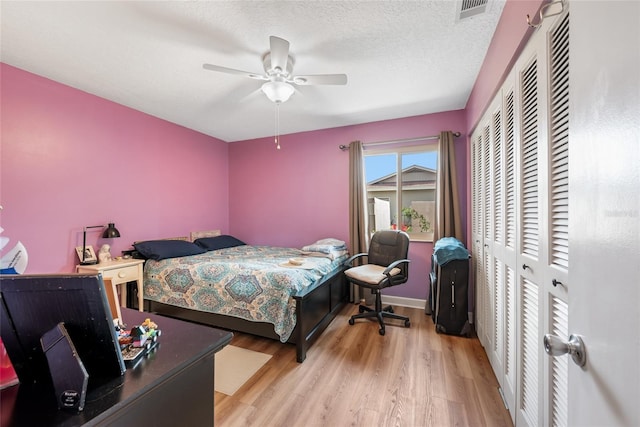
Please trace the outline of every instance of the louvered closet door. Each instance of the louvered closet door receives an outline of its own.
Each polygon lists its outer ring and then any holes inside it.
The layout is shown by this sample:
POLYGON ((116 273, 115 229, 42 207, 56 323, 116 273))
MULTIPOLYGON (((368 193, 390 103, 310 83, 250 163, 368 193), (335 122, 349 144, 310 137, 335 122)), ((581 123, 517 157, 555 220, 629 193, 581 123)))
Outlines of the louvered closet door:
POLYGON ((543 357, 539 344, 543 336, 544 304, 543 261, 545 248, 540 239, 544 232, 541 217, 543 210, 541 204, 546 185, 543 164, 541 160, 544 133, 542 109, 544 105, 544 53, 539 44, 524 52, 524 59, 516 69, 517 86, 520 109, 519 128, 519 183, 518 261, 520 265, 516 278, 518 286, 518 330, 519 380, 517 401, 516 426, 543 426, 543 357))
MULTIPOLYGON (((549 333, 565 339, 569 336, 568 300, 569 282, 569 238, 568 231, 569 209, 569 63, 569 15, 568 10, 551 28, 548 35, 549 65, 549 114, 548 145, 549 183, 546 195, 548 202, 547 211, 548 231, 547 238, 549 250, 544 280, 548 294, 549 308, 548 324, 545 333, 549 333)), ((545 424, 556 426, 564 426, 568 424, 568 400, 569 396, 568 381, 568 357, 545 357, 545 372, 551 377, 545 392, 545 424)))
MULTIPOLYGON (((495 174, 496 184, 495 199, 496 221, 494 247, 494 271, 496 291, 496 322, 501 322, 496 325, 497 337, 496 350, 500 356, 501 385, 506 403, 511 408, 516 408, 516 388, 517 384, 516 369, 516 297, 517 293, 516 284, 517 258, 516 246, 517 230, 516 147, 515 97, 513 79, 509 79, 502 89, 500 130, 500 135, 496 135, 496 154, 494 161, 496 168, 500 165, 500 172, 495 174)), ((494 113, 493 122, 497 127, 497 118, 494 113)), ((512 418, 516 419, 512 410, 512 418)))
POLYGON ((516 187, 514 99, 513 79, 509 79, 508 87, 493 102, 472 137, 472 171, 474 179, 473 194, 473 215, 475 253, 480 254, 475 260, 476 276, 481 279, 477 282, 478 333, 502 389, 505 400, 510 408, 515 408, 516 371, 516 326, 515 317, 516 295, 515 284, 516 246, 516 187))
POLYGON ((488 342, 487 330, 490 330, 490 325, 487 324, 489 317, 487 314, 487 305, 485 301, 486 292, 485 287, 483 232, 483 206, 482 151, 483 144, 482 133, 472 136, 471 148, 472 162, 472 231, 473 245, 471 249, 473 276, 475 285, 474 289, 476 300, 476 310, 475 321, 476 331, 483 346, 488 347, 488 342))
POLYGON ((507 263, 508 256, 505 249, 507 238, 511 238, 511 246, 515 248, 515 193, 514 186, 515 160, 513 149, 508 156, 505 141, 505 134, 509 135, 510 148, 514 146, 513 135, 513 90, 512 88, 507 117, 510 124, 505 128, 505 107, 501 96, 497 96, 472 136, 472 171, 474 180, 472 201, 473 205, 474 246, 476 275, 477 299, 478 334, 487 354, 507 402, 511 408, 515 408, 515 378, 507 379, 505 375, 506 371, 514 372, 515 323, 513 319, 515 307, 515 299, 513 267, 515 260, 515 253, 512 248, 512 259, 507 263), (511 289, 506 288, 510 282, 511 289), (507 157, 510 163, 507 167, 507 157))
POLYGON ((495 372, 502 372, 504 356, 502 345, 504 332, 503 305, 502 300, 504 293, 502 269, 502 263, 498 257, 503 238, 503 190, 502 173, 503 169, 502 158, 502 113, 501 98, 498 97, 489 107, 486 123, 483 126, 483 137, 485 144, 485 154, 482 165, 486 168, 485 179, 487 183, 485 191, 485 210, 486 218, 484 238, 485 276, 486 280, 488 321, 490 326, 488 345, 485 349, 495 372))
POLYGON ((514 420, 516 401, 517 372, 516 367, 516 281, 517 259, 516 247, 517 235, 516 140, 517 124, 515 120, 514 78, 509 78, 488 110, 477 131, 481 140, 487 143, 483 147, 484 156, 480 159, 485 185, 483 195, 484 202, 483 211, 485 215, 483 239, 483 276, 485 283, 483 301, 487 327, 484 346, 514 420))
POLYGON ((568 29, 568 19, 566 14, 562 19, 550 20, 538 32, 516 65, 517 97, 520 101, 519 190, 518 264, 521 264, 516 277, 519 288, 518 309, 519 317, 518 332, 519 338, 518 387, 516 425, 566 425, 567 419, 566 405, 568 394, 567 383, 568 373, 567 358, 549 358, 544 352, 542 342, 544 333, 552 333, 564 338, 568 337, 568 235, 567 231, 568 209, 568 155, 567 148, 568 104, 568 29))
POLYGON ((483 192, 482 197, 483 202, 482 217, 482 226, 483 234, 482 238, 483 246, 482 259, 483 281, 483 287, 482 298, 484 305, 484 323, 486 327, 484 331, 485 339, 485 349, 491 358, 491 350, 495 344, 494 310, 495 310, 493 291, 492 247, 491 243, 493 215, 492 196, 493 183, 492 180, 492 154, 490 124, 487 123, 482 130, 482 139, 481 156, 483 192))
POLYGON ((542 341, 545 332, 564 338, 568 336, 568 189, 568 17, 567 13, 553 20, 548 18, 531 40, 472 135, 474 268, 476 277, 478 333, 501 387, 506 402, 516 426, 567 425, 567 393, 568 357, 550 358, 544 353, 542 341))

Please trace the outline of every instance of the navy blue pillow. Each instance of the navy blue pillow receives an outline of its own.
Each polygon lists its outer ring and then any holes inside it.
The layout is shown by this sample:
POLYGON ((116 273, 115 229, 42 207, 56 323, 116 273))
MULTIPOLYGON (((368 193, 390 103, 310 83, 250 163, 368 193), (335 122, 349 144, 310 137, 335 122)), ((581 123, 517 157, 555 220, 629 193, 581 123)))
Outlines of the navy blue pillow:
POLYGON ((205 249, 209 251, 220 249, 235 247, 247 244, 234 237, 229 235, 220 235, 220 236, 201 238, 195 240, 194 243, 200 247, 205 249))
POLYGON ((133 245, 135 248, 144 258, 156 260, 201 254, 207 251, 195 244, 187 241, 179 240, 151 240, 135 243, 133 245))

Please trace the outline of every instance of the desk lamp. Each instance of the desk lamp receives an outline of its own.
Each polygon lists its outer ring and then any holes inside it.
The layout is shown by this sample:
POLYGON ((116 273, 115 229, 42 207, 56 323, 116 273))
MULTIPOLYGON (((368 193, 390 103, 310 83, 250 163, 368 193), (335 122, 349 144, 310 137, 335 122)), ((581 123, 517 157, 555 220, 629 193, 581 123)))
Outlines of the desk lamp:
MULTIPOLYGON (((97 225, 95 226, 87 226, 83 228, 83 237, 82 258, 80 264, 85 265, 96 264, 98 260, 86 260, 86 235, 88 229, 99 228, 103 228, 105 225, 97 225)), ((102 236, 104 238, 120 238, 120 233, 115 227, 114 223, 108 223, 108 225, 104 232, 102 236)))

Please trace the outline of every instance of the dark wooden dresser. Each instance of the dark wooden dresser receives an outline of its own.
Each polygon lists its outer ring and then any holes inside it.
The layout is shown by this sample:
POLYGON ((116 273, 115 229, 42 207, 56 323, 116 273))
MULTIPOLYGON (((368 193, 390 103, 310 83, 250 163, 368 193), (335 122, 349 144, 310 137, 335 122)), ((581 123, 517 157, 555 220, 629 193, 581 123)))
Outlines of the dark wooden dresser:
POLYGON ((132 368, 128 368, 124 375, 94 389, 87 394, 84 410, 76 414, 58 410, 53 391, 18 385, 0 391, 0 418, 2 427, 17 426, 143 426, 214 426, 214 366, 215 354, 231 341, 232 333, 222 330, 151 314, 123 308, 122 315, 125 322, 130 326, 142 323, 147 316, 157 323, 162 332, 157 348, 132 368))

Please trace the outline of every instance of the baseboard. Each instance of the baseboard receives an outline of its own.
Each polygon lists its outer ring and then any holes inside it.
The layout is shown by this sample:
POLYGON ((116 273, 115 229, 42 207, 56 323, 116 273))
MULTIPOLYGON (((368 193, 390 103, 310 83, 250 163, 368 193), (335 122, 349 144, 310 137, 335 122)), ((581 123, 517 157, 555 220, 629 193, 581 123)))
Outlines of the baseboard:
POLYGON ((382 304, 385 305, 400 306, 412 308, 416 308, 424 310, 426 303, 426 299, 418 299, 402 297, 382 295, 382 304))

